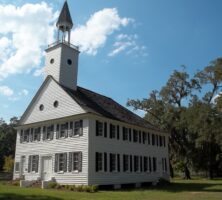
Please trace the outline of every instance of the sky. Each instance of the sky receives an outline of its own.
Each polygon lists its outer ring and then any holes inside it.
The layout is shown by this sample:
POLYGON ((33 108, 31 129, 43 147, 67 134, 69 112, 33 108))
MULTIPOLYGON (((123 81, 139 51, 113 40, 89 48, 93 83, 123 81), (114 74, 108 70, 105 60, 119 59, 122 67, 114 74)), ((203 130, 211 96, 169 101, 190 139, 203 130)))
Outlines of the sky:
MULTIPOLYGON (((165 84, 171 73, 175 70, 179 70, 181 65, 185 65, 191 75, 208 65, 210 61, 222 56, 222 14, 221 10, 222 0, 112 0, 68 0, 69 7, 74 24, 71 37, 72 44, 80 46, 80 52, 78 74, 78 85, 110 97, 125 106, 128 99, 138 99, 147 98, 152 90, 158 90, 165 84)), ((56 31, 55 23, 65 0, 49 0, 45 1, 31 0, 0 0, 0 117, 7 121, 14 116, 21 116, 44 80, 43 73, 45 50, 47 46, 55 41, 56 31)), ((142 115, 142 111, 136 113, 142 115)))

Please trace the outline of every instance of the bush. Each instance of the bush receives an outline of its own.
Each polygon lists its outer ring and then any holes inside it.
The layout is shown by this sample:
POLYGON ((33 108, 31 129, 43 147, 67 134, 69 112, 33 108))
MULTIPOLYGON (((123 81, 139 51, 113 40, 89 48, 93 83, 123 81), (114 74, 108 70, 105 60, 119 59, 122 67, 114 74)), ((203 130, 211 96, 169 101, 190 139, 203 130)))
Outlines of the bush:
POLYGON ((160 186, 165 186, 170 184, 171 183, 167 180, 162 178, 161 177, 158 181, 157 185, 160 186))
POLYGON ((12 156, 5 156, 4 159, 4 164, 3 168, 4 172, 9 172, 7 173, 12 172, 13 172, 14 162, 14 160, 12 156))
POLYGON ((54 189, 59 185, 55 182, 50 182, 47 187, 47 188, 52 189, 54 189))

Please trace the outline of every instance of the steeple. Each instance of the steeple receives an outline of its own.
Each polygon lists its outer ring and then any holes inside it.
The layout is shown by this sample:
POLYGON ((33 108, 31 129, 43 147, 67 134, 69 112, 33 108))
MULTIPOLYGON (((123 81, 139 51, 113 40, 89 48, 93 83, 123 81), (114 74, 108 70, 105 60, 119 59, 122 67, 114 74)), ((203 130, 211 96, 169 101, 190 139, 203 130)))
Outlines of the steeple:
POLYGON ((70 43, 71 31, 71 30, 73 26, 73 24, 69 9, 67 1, 65 1, 62 9, 57 22, 56 25, 58 29, 58 41, 60 41, 60 39, 63 43, 64 42, 66 38, 66 33, 68 33, 68 43, 70 43), (60 33, 62 33, 61 37, 60 34, 60 33))

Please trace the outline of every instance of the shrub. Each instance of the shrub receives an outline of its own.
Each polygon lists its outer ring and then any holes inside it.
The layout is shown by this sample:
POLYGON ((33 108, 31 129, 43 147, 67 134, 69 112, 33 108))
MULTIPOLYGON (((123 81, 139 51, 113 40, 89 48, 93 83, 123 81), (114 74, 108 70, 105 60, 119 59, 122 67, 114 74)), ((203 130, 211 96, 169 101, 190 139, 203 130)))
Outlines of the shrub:
POLYGON ((81 192, 85 191, 83 190, 84 186, 82 185, 78 185, 80 186, 76 186, 76 191, 81 192))
POLYGON ((50 182, 47 187, 47 188, 52 189, 54 189, 59 185, 55 182, 50 182))
POLYGON ((167 180, 162 178, 161 177, 158 181, 157 185, 160 186, 165 186, 171 183, 167 180))
POLYGON ((14 162, 14 160, 12 156, 5 156, 4 159, 4 164, 3 168, 4 172, 9 172, 7 173, 12 172, 13 172, 14 162))
POLYGON ((90 187, 90 192, 95 193, 93 192, 98 192, 98 186, 93 185, 91 186, 90 187))

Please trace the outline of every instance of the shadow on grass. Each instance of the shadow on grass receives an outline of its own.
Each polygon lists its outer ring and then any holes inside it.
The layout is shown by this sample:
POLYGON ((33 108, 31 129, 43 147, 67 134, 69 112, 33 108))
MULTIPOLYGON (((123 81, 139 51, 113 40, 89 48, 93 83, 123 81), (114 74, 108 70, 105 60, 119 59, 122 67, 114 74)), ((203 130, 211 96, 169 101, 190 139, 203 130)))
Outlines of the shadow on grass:
POLYGON ((0 200, 62 200, 61 198, 46 196, 30 195, 22 195, 11 193, 1 193, 0 196, 0 200))

